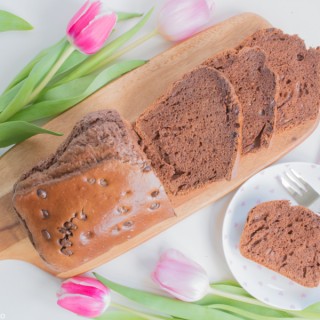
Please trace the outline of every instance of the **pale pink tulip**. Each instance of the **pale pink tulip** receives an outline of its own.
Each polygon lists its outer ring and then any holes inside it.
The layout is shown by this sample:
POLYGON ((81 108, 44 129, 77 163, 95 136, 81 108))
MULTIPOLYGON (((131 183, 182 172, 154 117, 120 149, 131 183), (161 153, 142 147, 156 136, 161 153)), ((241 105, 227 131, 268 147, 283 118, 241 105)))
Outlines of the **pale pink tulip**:
POLYGON ((93 278, 85 277, 81 276, 77 276, 64 281, 61 285, 60 291, 57 293, 58 301, 57 300, 58 305, 72 312, 82 316, 92 318, 100 316, 107 308, 109 305, 111 300, 110 297, 110 290, 97 280, 93 278))
POLYGON ((72 18, 67 27, 67 36, 70 42, 80 51, 86 54, 92 54, 100 50, 112 31, 117 21, 117 15, 113 12, 105 14, 102 13, 102 3, 99 1, 92 2, 88 0, 72 18))
POLYGON ((154 282, 160 286, 160 288, 181 300, 189 302, 197 301, 204 297, 208 293, 209 287, 209 280, 206 272, 200 265, 186 257, 181 252, 171 249, 161 255, 160 259, 152 275, 154 282))
POLYGON ((180 41, 188 38, 202 30, 210 21, 213 15, 214 4, 212 0, 167 0, 161 10, 159 15, 158 28, 160 33, 166 38, 171 41, 180 41))

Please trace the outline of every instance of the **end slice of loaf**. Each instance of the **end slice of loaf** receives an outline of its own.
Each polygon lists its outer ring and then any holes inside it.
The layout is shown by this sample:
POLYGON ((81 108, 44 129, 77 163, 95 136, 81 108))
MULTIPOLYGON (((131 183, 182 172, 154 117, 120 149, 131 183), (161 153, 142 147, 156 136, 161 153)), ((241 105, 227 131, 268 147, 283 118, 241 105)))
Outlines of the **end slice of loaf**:
POLYGON ((243 256, 277 272, 306 287, 317 287, 320 283, 320 217, 308 209, 301 206, 291 206, 289 201, 272 201, 260 204, 250 211, 241 237, 240 246, 240 250, 243 256))
POLYGON ((257 46, 266 52, 268 59, 268 64, 279 77, 279 96, 277 100, 278 115, 276 124, 279 131, 296 126, 303 123, 307 120, 314 120, 318 116, 320 103, 319 80, 317 70, 318 61, 313 53, 306 48, 304 41, 296 35, 293 36, 285 34, 279 29, 270 28, 258 31, 243 41, 238 49, 248 46, 252 47, 257 46))
POLYGON ((135 130, 141 138, 141 142, 147 155, 161 180, 164 184, 168 192, 175 194, 186 193, 191 190, 219 180, 231 178, 236 168, 238 155, 241 150, 242 112, 239 102, 232 86, 225 76, 214 68, 200 67, 186 74, 183 78, 172 85, 163 96, 147 109, 136 121, 135 130))
POLYGON ((67 271, 101 255, 135 237, 147 229, 175 215, 161 183, 154 173, 148 160, 138 145, 138 137, 127 122, 115 111, 104 110, 88 114, 76 125, 68 138, 49 159, 40 163, 24 175, 15 185, 13 203, 16 211, 29 234, 31 241, 49 267, 57 271, 67 271))
POLYGON ((233 86, 241 104, 242 104, 243 116, 242 151, 243 154, 259 150, 262 147, 268 147, 274 132, 276 114, 277 84, 277 78, 273 71, 268 66, 266 62, 266 55, 262 50, 257 47, 252 48, 248 47, 239 51, 231 50, 226 51, 206 61, 204 64, 215 68, 224 74, 230 81, 233 86))

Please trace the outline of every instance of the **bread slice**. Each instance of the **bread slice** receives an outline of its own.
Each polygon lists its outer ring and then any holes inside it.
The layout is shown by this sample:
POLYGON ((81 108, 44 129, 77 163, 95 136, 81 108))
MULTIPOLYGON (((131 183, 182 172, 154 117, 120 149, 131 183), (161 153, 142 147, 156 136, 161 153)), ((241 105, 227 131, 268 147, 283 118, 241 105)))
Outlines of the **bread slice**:
POLYGON ((164 220, 175 215, 161 183, 152 170, 150 163, 138 145, 136 136, 129 123, 123 120, 116 111, 105 110, 88 114, 76 125, 68 138, 48 160, 42 162, 21 177, 14 187, 13 203, 16 211, 27 230, 31 240, 40 255, 53 270, 65 271, 78 266, 102 254, 164 220))
POLYGON ((318 81, 317 66, 318 62, 314 54, 307 49, 303 40, 296 36, 284 34, 281 30, 271 28, 258 31, 243 41, 238 49, 248 46, 258 46, 265 51, 268 57, 268 64, 279 77, 279 96, 277 102, 278 115, 276 124, 279 131, 296 126, 303 123, 307 120, 313 120, 317 118, 319 112, 320 102, 320 93, 318 85, 318 81))
POLYGON ((136 121, 135 130, 141 138, 141 143, 153 166, 168 192, 175 194, 187 193, 191 190, 222 179, 231 179, 236 168, 238 155, 241 150, 242 112, 239 102, 232 86, 225 76, 217 70, 207 67, 200 67, 188 73, 180 80, 170 86, 166 93, 147 109, 136 121))
POLYGON ((320 217, 308 209, 301 206, 291 206, 289 201, 272 201, 263 203, 257 206, 250 211, 241 237, 240 246, 240 251, 243 256, 277 272, 306 287, 317 287, 320 283, 320 217))
POLYGON ((243 114, 242 151, 243 154, 256 151, 262 147, 266 149, 269 145, 274 132, 276 114, 277 84, 277 77, 274 73, 268 66, 266 62, 266 55, 262 50, 256 47, 252 48, 247 47, 239 51, 231 50, 225 51, 206 61, 204 64, 215 68, 224 74, 230 81, 233 86, 242 106, 243 114))

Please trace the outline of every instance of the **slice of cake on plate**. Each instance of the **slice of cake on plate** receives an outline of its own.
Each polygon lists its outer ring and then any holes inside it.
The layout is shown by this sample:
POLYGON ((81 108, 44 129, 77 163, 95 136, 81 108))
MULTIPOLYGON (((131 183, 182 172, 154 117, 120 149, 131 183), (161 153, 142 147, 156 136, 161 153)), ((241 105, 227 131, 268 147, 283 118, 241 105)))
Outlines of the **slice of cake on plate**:
POLYGON ((243 256, 279 273, 304 286, 309 287, 317 287, 320 283, 320 216, 305 207, 299 206, 292 206, 289 201, 272 201, 263 203, 253 208, 249 213, 240 241, 240 251, 243 256))

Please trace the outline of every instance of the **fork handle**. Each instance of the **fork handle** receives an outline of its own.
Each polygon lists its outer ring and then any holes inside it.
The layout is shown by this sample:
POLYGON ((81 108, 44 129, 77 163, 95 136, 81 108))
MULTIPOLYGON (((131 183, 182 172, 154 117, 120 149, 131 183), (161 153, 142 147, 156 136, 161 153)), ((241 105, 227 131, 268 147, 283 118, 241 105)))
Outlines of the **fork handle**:
POLYGON ((315 212, 316 213, 320 214, 320 197, 316 199, 309 207, 309 209, 315 212))

